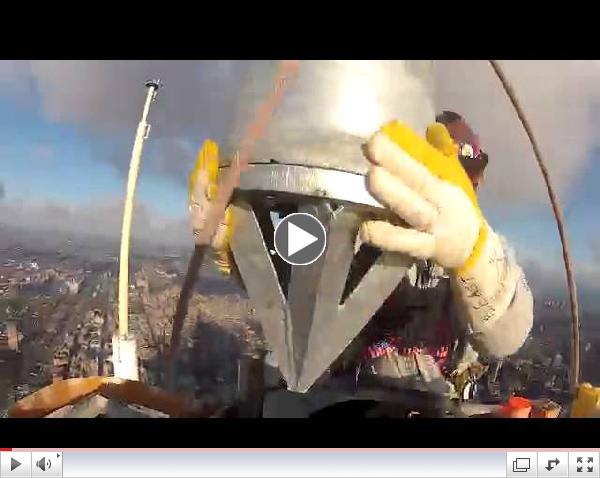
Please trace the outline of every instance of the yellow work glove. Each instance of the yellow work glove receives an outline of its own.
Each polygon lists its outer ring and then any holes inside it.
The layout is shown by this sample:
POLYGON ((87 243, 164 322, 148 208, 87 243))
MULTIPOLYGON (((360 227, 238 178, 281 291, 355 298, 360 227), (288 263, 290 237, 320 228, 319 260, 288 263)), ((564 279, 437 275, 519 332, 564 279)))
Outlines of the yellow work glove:
POLYGON ((361 226, 361 239, 381 249, 403 253, 416 258, 431 260, 449 270, 458 294, 464 302, 469 319, 478 332, 488 327, 507 310, 514 295, 517 282, 522 276, 522 270, 506 255, 503 243, 485 221, 472 184, 457 156, 457 148, 444 125, 437 123, 429 125, 425 139, 400 122, 394 121, 381 128, 366 145, 366 157, 372 164, 368 174, 368 187, 374 197, 394 212, 408 227, 401 226, 385 221, 368 221, 361 226))
MULTIPOLYGON (((188 196, 190 216, 195 235, 204 228, 209 204, 216 198, 219 168, 219 147, 214 141, 207 139, 199 150, 195 166, 190 175, 188 183, 188 196)), ((227 207, 224 217, 219 226, 212 242, 214 253, 214 261, 220 271, 226 275, 230 275, 235 267, 234 259, 229 247, 233 226, 233 216, 231 210, 227 207)))
POLYGON ((445 127, 440 124, 430 126, 428 134, 438 142, 441 151, 401 122, 395 121, 386 125, 372 137, 367 146, 367 156, 372 165, 368 174, 368 187, 372 194, 408 224, 408 229, 385 221, 368 221, 361 227, 361 236, 364 241, 383 249, 405 253, 416 258, 431 259, 443 267, 458 270, 468 270, 478 258, 487 233, 486 224, 482 214, 472 185, 456 154, 456 149, 445 127))

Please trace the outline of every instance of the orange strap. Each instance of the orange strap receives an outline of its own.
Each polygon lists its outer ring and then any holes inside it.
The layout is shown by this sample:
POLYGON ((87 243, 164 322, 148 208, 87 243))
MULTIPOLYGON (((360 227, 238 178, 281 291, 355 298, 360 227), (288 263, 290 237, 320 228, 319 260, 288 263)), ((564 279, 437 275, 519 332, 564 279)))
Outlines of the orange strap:
POLYGON ((15 404, 8 412, 9 418, 41 418, 63 407, 77 402, 95 393, 130 404, 141 405, 167 414, 172 417, 191 416, 210 416, 211 412, 207 409, 199 409, 191 407, 187 400, 180 396, 168 393, 140 382, 117 379, 113 377, 88 377, 86 378, 74 378, 56 382, 24 398, 15 404))

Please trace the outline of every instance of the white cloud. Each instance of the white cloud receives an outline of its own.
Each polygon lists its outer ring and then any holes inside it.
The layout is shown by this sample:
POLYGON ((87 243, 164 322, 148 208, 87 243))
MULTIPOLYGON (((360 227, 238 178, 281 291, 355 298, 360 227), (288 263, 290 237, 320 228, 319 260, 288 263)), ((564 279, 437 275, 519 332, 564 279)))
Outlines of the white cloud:
MULTIPOLYGON (((101 158, 124 170, 145 95, 144 80, 159 76, 165 84, 151 113, 152 135, 148 143, 146 167, 156 173, 172 175, 182 179, 191 167, 195 150, 205 137, 210 136, 220 142, 230 128, 236 113, 243 74, 249 62, 239 61, 46 61, 16 62, 0 62, 0 84, 33 84, 41 96, 43 112, 49 120, 74 124, 93 138, 101 138, 106 143, 119 144, 119 152, 101 158)), ((521 100, 548 161, 552 177, 562 198, 585 171, 590 161, 589 149, 599 145, 595 131, 600 128, 600 115, 595 113, 600 99, 600 64, 592 61, 503 61, 503 65, 521 100)), ((546 193, 527 139, 505 94, 487 62, 472 61, 437 61, 434 70, 436 77, 436 102, 439 109, 450 108, 462 112, 478 131, 491 158, 487 183, 482 192, 484 200, 508 208, 529 204, 547 203, 546 193)))
POLYGON ((125 171, 131 146, 146 95, 144 84, 147 79, 160 77, 166 87, 160 90, 148 120, 152 124, 151 139, 147 144, 145 163, 147 168, 157 174, 168 174, 183 180, 193 164, 195 153, 202 140, 209 136, 221 142, 229 128, 235 115, 237 104, 236 93, 239 87, 245 62, 219 61, 32 61, 29 69, 42 101, 42 112, 49 121, 73 124, 93 139, 100 139, 105 145, 112 144, 112 153, 98 158, 116 166, 121 172, 125 171))
POLYGON ((591 248, 594 261, 594 266, 600 269, 600 237, 595 237, 590 240, 590 246, 591 248))
MULTIPOLYGON (((590 163, 590 151, 599 145, 600 116, 596 113, 600 98, 600 67, 592 61, 502 61, 502 65, 530 121, 548 165, 553 182, 563 199, 590 163)), ((490 152, 490 163, 487 182, 481 193, 487 200, 508 206, 526 203, 548 203, 547 196, 531 147, 514 110, 493 71, 486 61, 441 61, 436 64, 437 105, 441 109, 452 109, 463 114, 479 133, 484 147, 490 152)))
POLYGON ((147 79, 159 77, 166 86, 159 92, 156 106, 151 113, 151 121, 155 128, 152 134, 161 137, 176 137, 180 135, 199 133, 218 136, 228 125, 227 115, 235 104, 235 92, 240 82, 240 73, 244 62, 217 61, 33 61, 31 65, 31 71, 42 97, 44 113, 50 120, 73 123, 94 132, 122 132, 124 127, 130 129, 132 136, 140 116, 146 92, 143 86, 147 79))
POLYGON ((0 93, 5 94, 17 95, 18 100, 23 100, 27 97, 32 85, 31 80, 30 61, 4 61, 0 61, 0 93))
MULTIPOLYGON (((43 231, 79 234, 115 239, 120 237, 123 205, 120 199, 108 199, 100 203, 86 204, 68 204, 52 202, 12 201, 5 201, 0 204, 0 222, 12 226, 33 231, 39 230, 43 231)), ((143 204, 138 202, 134 209, 132 232, 132 241, 140 240, 147 244, 189 247, 193 247, 193 235, 190 226, 185 218, 176 219, 163 217, 143 204)))
MULTIPOLYGON (((536 299, 542 302, 549 299, 568 300, 568 292, 565 268, 562 261, 557 261, 523 260, 521 265, 525 271, 528 282, 536 299)), ((600 270, 597 263, 575 262, 573 265, 580 311, 587 312, 591 311, 600 312, 600 270)))

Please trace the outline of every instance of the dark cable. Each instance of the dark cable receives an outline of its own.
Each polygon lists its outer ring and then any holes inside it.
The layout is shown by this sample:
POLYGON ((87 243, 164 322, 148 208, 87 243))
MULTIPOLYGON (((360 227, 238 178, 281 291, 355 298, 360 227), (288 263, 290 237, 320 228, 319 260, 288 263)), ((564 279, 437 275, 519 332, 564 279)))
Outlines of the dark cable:
POLYGON ((512 104, 526 132, 534 152, 535 158, 542 174, 546 187, 557 225, 561 243, 571 308, 572 324, 572 335, 570 369, 571 378, 570 391, 575 396, 579 385, 580 375, 580 327, 576 286, 564 223, 564 219, 558 198, 551 183, 550 177, 540 150, 529 123, 512 87, 497 60, 488 60, 500 81, 512 104))

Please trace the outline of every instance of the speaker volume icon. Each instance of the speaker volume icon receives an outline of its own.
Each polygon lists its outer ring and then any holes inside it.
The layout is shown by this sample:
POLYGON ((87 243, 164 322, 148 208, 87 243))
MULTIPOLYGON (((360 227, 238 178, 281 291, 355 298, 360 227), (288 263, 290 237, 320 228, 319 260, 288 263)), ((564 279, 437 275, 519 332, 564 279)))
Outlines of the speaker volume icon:
POLYGON ((51 460, 44 457, 41 458, 41 459, 36 462, 36 467, 44 471, 51 468, 51 460))

